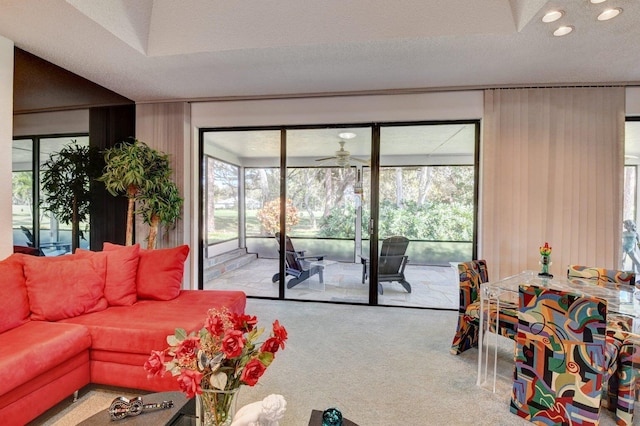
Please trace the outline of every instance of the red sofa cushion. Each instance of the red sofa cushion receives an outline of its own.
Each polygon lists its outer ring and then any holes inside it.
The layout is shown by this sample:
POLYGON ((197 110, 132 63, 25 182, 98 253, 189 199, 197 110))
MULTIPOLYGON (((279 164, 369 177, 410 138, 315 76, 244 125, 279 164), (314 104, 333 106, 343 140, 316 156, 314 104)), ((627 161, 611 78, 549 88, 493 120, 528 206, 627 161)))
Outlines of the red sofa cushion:
POLYGON ((30 321, 22 325, 0 334, 0 396, 27 382, 35 379, 62 363, 66 362, 75 355, 87 350, 91 345, 91 337, 87 328, 71 324, 57 323, 41 321, 30 321))
POLYGON ((0 262, 0 293, 2 296, 0 298, 0 333, 19 326, 29 320, 30 311, 21 256, 27 255, 14 254, 0 262))
POLYGON ((108 304, 104 296, 104 290, 106 270, 106 258, 102 257, 80 258, 74 255, 67 255, 56 257, 45 257, 23 256, 27 290, 31 312, 31 320, 41 320, 54 321, 79 315, 85 313, 100 311, 106 309, 108 304))
POLYGON ((140 246, 137 244, 130 246, 121 246, 105 242, 103 248, 103 252, 94 252, 87 250, 77 249, 75 254, 81 257, 100 256, 106 256, 106 273, 104 293, 105 298, 110 306, 128 306, 134 304, 137 300, 136 278, 139 259, 140 246))
POLYGON ((177 247, 172 248, 149 250, 141 249, 137 275, 137 295, 139 299, 164 300, 171 300, 178 296, 182 287, 182 281, 184 270, 184 263, 189 253, 189 245, 182 245, 177 247))

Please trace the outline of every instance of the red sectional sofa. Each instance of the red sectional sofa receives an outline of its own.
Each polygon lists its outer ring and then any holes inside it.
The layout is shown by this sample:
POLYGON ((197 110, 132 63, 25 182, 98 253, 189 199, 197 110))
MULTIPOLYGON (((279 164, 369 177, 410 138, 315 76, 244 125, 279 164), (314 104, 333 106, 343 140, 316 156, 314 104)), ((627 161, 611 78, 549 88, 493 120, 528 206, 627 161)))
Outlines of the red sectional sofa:
POLYGON ((177 326, 189 331, 201 329, 208 309, 226 307, 233 312, 243 313, 246 305, 245 293, 237 291, 202 291, 181 289, 184 263, 189 251, 188 245, 169 249, 143 250, 137 245, 124 247, 106 243, 103 252, 92 252, 78 249, 75 254, 52 258, 15 254, 0 262, 0 414, 3 424, 22 425, 32 420, 85 385, 93 383, 153 391, 178 390, 177 380, 170 376, 148 379, 143 366, 151 351, 167 347, 166 338, 177 326))

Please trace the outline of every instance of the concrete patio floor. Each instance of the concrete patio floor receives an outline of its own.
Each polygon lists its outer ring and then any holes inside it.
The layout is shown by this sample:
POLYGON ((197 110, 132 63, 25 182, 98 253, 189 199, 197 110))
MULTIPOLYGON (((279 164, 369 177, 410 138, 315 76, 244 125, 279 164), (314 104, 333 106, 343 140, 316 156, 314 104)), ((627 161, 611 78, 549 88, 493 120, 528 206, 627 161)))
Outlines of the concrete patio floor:
MULTIPOLYGON (((383 282, 383 295, 378 295, 378 303, 382 305, 450 309, 457 310, 459 297, 458 275, 451 266, 425 266, 408 264, 405 270, 405 278, 411 284, 412 292, 408 294, 398 282, 383 282)), ((326 266, 324 270, 324 284, 320 284, 318 274, 290 289, 285 289, 285 298, 299 300, 327 301, 368 304, 368 286, 362 283, 362 265, 358 263, 346 263, 338 262, 326 266)), ((278 270, 277 260, 259 258, 241 268, 225 273, 220 277, 204 283, 204 289, 233 290, 242 290, 249 296, 278 298, 278 283, 272 283, 272 277, 278 270)))

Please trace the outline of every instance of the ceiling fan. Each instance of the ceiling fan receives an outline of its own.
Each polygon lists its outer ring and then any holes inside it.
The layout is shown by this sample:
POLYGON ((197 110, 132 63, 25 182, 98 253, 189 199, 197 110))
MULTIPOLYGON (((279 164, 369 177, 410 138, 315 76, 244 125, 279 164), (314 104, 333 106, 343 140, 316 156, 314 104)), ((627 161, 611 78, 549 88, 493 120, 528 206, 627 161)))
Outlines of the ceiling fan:
POLYGON ((343 140, 339 140, 340 150, 336 151, 334 156, 316 159, 316 161, 321 162, 325 161, 334 160, 335 164, 340 167, 348 167, 351 165, 351 161, 356 161, 365 164, 369 164, 369 161, 354 157, 351 156, 350 152, 344 149, 345 141, 343 140))

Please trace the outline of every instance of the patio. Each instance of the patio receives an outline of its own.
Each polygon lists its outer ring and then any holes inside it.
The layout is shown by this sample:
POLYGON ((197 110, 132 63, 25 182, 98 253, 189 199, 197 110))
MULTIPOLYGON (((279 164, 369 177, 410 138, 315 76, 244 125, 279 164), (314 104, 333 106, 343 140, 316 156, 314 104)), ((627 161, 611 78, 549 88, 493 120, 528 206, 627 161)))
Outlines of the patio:
MULTIPOLYGON (((395 282, 383 282, 383 295, 378 295, 378 304, 383 305, 413 307, 422 307, 457 310, 459 297, 458 277, 454 267, 413 265, 409 262, 405 271, 406 279, 411 283, 412 293, 407 293, 401 285, 395 282)), ((362 265, 358 263, 337 262, 326 267, 324 271, 324 285, 320 284, 318 276, 316 275, 290 289, 285 289, 286 299, 357 303, 368 304, 368 285, 362 284, 362 265)), ((278 269, 277 259, 259 258, 241 268, 228 272, 217 278, 204 283, 204 289, 231 290, 242 290, 249 296, 278 298, 278 283, 272 283, 272 276, 278 269)))

